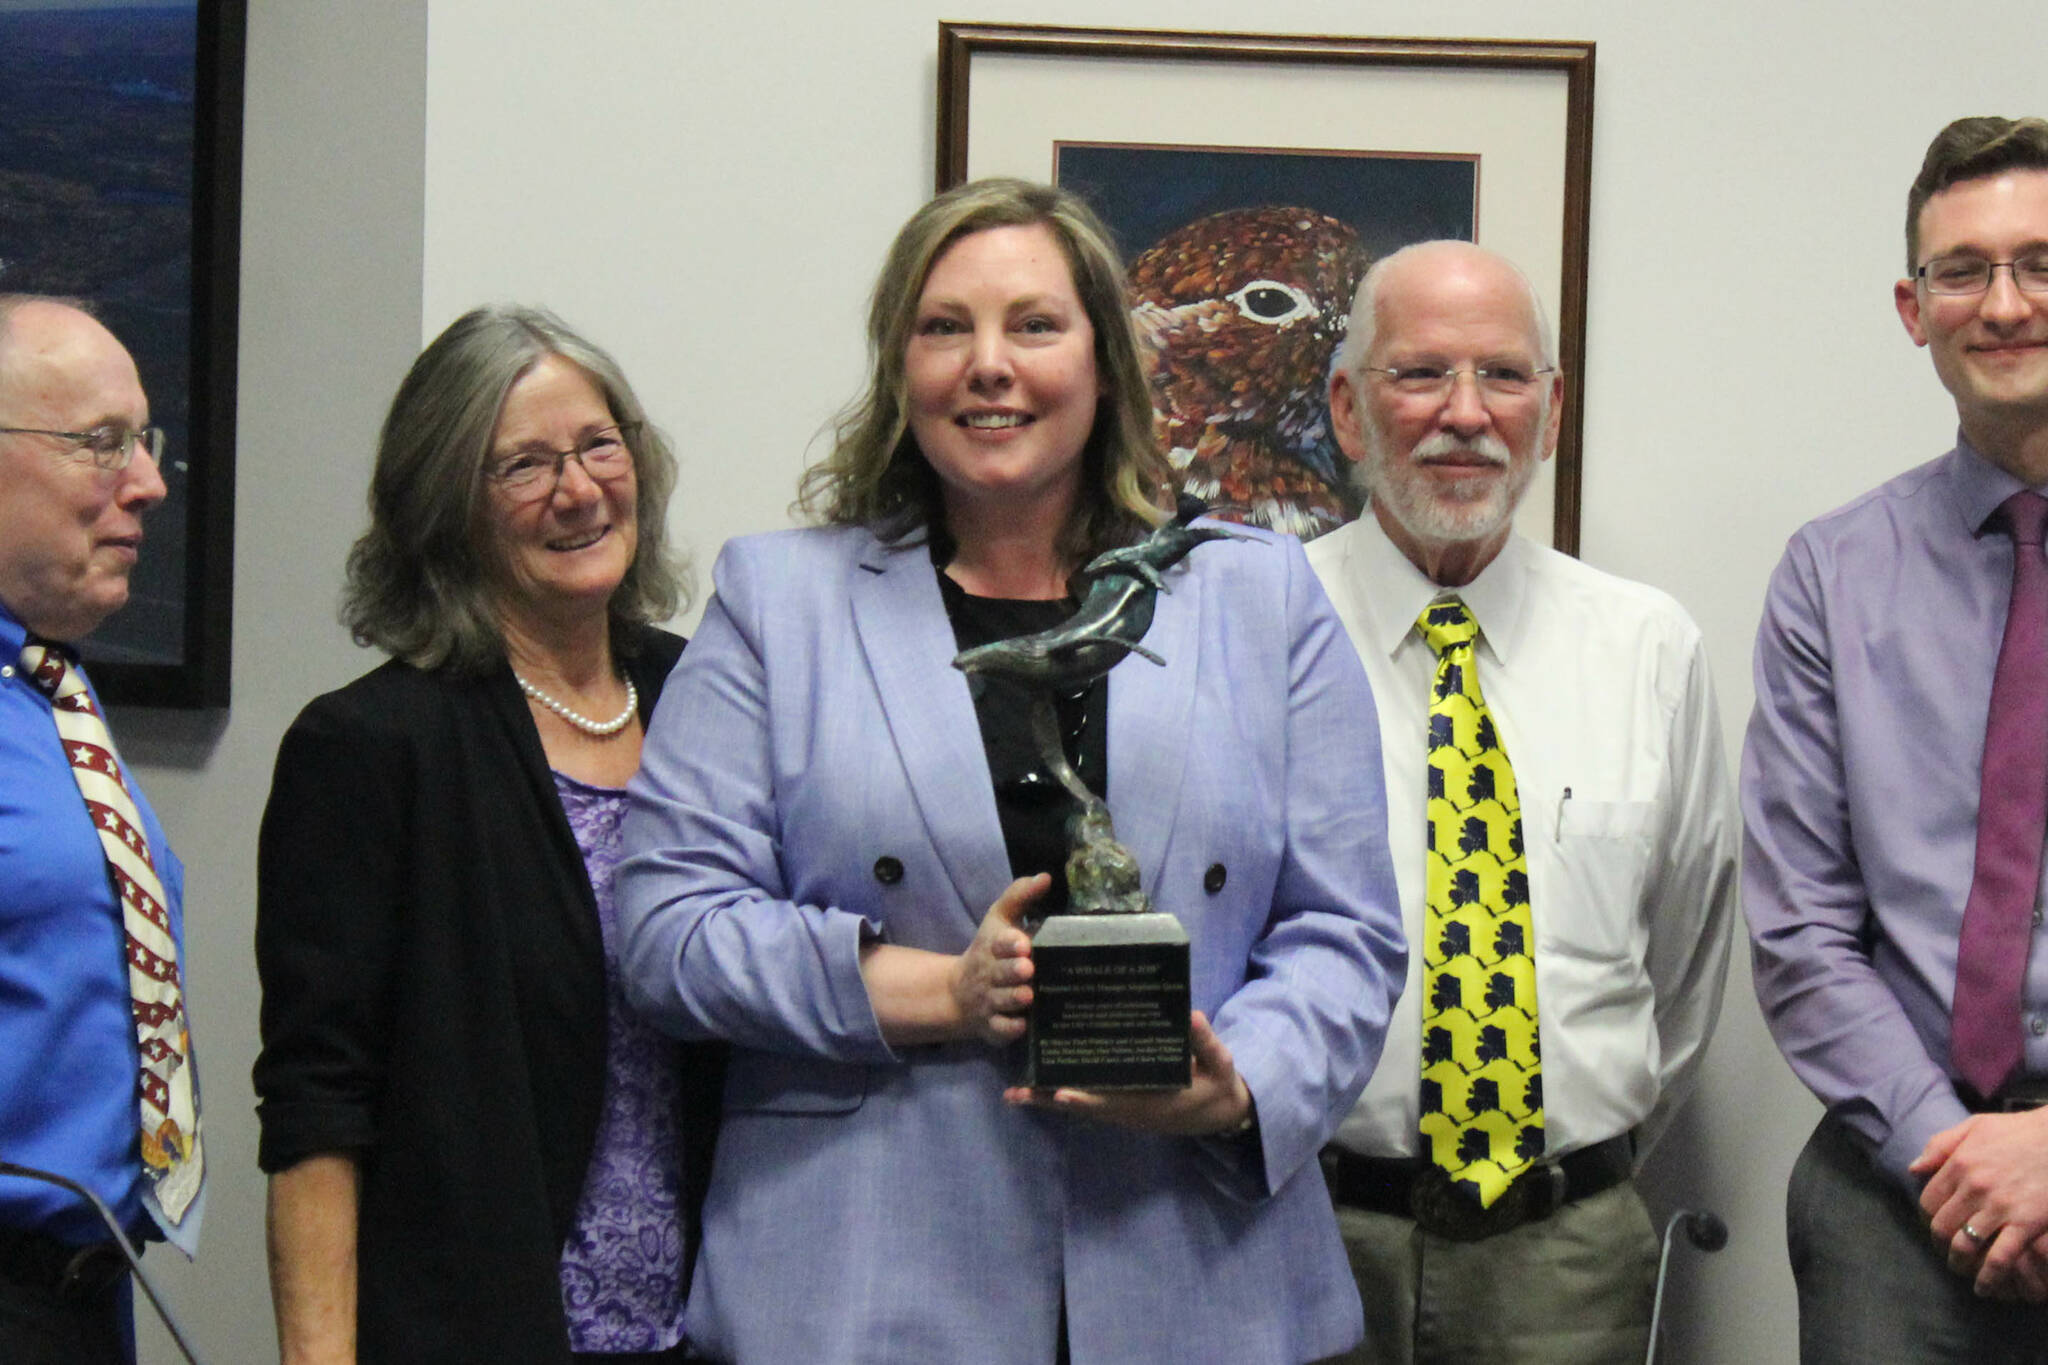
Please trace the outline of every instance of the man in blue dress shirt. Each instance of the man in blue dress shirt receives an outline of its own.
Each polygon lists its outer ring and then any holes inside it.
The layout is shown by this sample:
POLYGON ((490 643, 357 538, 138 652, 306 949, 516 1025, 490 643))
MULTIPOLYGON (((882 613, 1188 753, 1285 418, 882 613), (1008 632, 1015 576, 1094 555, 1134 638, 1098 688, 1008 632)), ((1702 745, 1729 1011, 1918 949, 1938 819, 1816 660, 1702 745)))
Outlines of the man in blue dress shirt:
POLYGON ((1755 654, 1756 701, 1740 782, 1747 834, 1744 882, 1757 992, 1779 1047, 1828 1109, 1793 1170, 1787 1233, 1799 1293, 1802 1361, 2048 1361, 2048 995, 2040 875, 2048 748, 2048 581, 2041 544, 2048 486, 2048 121, 1961 118, 1935 138, 1907 201, 1907 276, 1894 287, 1899 316, 1954 398, 1961 428, 1955 448, 1799 530, 1773 576, 1755 654))
MULTIPOLYGON (((146 1178, 138 1110, 137 1006, 131 1001, 130 958, 138 956, 110 875, 110 863, 55 724, 52 701, 21 661, 24 647, 42 641, 74 667, 69 647, 124 603, 142 535, 141 514, 166 496, 155 458, 162 450, 132 358, 111 333, 83 311, 60 300, 0 295, 0 1159, 66 1176, 103 1199, 132 1238, 167 1236, 189 1254, 197 1240, 201 1202, 146 1178)), ((73 1192, 20 1177, 0 1177, 0 1359, 15 1365, 97 1365, 132 1359, 131 1299, 124 1263, 92 1207, 73 1192)), ((174 938, 182 936, 182 871, 141 791, 128 784, 174 938)))

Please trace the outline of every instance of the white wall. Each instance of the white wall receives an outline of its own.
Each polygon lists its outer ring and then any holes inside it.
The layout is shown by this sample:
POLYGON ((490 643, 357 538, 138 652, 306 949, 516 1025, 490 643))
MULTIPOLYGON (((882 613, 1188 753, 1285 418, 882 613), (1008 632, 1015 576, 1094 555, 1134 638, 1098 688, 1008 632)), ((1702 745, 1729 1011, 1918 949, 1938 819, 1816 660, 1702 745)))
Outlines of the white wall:
MULTIPOLYGON (((1591 40, 1598 43, 1582 553, 1592 563, 1666 587, 1691 608, 1711 642, 1731 759, 1751 700, 1747 657, 1764 581, 1787 534, 1800 522, 1947 445, 1953 409, 1892 318, 1888 287, 1901 269, 1903 193, 1934 130, 1961 113, 2043 113, 2037 47, 1986 34, 1963 61, 1933 61, 1918 36, 1928 11, 1839 0, 1678 6, 1631 0, 1396 5, 1385 0, 1270 0, 1256 8, 1210 0, 1013 0, 981 13, 953 4, 612 0, 386 0, 342 6, 251 0, 234 710, 224 726, 124 714, 118 725, 191 869, 195 1016, 205 1057, 214 1200, 201 1265, 167 1277, 192 1333, 217 1362, 261 1359, 270 1341, 247 1068, 256 1047, 251 953, 254 831, 276 739, 301 701, 366 666, 332 621, 341 555, 357 526, 376 419, 412 350, 463 308, 491 298, 545 301, 614 349, 681 450, 685 473, 671 521, 706 570, 726 536, 782 524, 809 441, 858 381, 863 299, 888 236, 930 189, 937 19, 1174 28, 1591 40)), ((1739 959, 1701 1095, 1651 1171, 1661 1205, 1706 1204, 1729 1219, 1735 1240, 1718 1258, 1679 1252, 1667 1359, 1748 1365, 1794 1359, 1792 1296, 1781 1243, 1784 1177, 1817 1111, 1765 1036, 1739 959)))
MULTIPOLYGON (((427 14, 425 0, 360 0, 347 6, 252 0, 248 31, 238 426, 233 707, 224 717, 123 711, 113 726, 187 865, 188 976, 204 1103, 209 1207, 197 1263, 159 1247, 147 1259, 193 1344, 214 1365, 276 1359, 265 1267, 250 1067, 257 1053, 257 989, 252 955, 256 833, 278 739, 300 705, 371 663, 342 633, 334 617, 343 556, 360 526, 374 439, 390 395, 419 346, 427 14)), ((140 1336, 143 1365, 163 1365, 180 1359, 159 1328, 145 1322, 140 1336)))

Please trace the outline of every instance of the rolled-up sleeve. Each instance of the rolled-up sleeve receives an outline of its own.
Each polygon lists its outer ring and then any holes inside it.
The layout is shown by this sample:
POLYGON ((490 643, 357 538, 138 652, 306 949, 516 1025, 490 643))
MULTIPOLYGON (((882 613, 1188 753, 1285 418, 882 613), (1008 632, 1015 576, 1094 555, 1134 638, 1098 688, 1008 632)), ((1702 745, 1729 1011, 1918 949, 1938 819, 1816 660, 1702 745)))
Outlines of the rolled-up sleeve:
POLYGON ((378 1102, 384 1088, 390 1017, 389 975, 402 909, 404 860, 410 843, 390 745, 315 703, 291 726, 281 745, 259 837, 256 954, 261 991, 262 1048, 253 1072, 261 1131, 257 1161, 266 1172, 280 1171, 315 1153, 361 1148, 376 1141, 378 1102))

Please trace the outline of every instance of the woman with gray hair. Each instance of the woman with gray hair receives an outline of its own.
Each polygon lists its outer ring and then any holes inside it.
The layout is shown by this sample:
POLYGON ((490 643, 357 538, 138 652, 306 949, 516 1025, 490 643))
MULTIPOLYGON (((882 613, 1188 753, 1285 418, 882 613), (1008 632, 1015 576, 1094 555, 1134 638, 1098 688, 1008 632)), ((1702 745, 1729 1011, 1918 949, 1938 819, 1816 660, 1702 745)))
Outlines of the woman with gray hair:
POLYGON ((529 1362, 683 1360, 681 1302, 715 1122, 716 1052, 665 1040, 626 1012, 617 982, 611 887, 625 783, 638 766, 643 724, 684 641, 649 624, 676 611, 684 592, 663 524, 675 461, 613 360, 544 311, 501 306, 464 314, 424 350, 399 388, 384 426, 370 489, 371 524, 350 553, 342 616, 356 638, 393 656, 378 670, 307 705, 283 739, 260 838, 257 943, 264 1045, 255 1067, 274 1299, 285 1361, 529 1362))

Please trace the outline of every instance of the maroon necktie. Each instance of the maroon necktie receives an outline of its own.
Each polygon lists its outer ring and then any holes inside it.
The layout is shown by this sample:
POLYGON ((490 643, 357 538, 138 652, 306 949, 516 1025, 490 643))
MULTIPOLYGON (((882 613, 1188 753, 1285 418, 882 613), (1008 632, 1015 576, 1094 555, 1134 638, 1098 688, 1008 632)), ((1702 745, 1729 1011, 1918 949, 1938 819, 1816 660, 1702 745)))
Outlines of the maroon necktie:
POLYGON ((2048 566, 2042 546, 2048 498, 2023 490, 2000 505, 2015 544, 2015 565, 2008 617, 1994 675, 1983 760, 1974 875, 1961 930, 1952 1018, 1951 1056, 1957 1070, 1982 1100, 1993 1097, 2019 1063, 2022 1047, 2021 992, 2032 936, 2032 919, 2048 817, 2048 566))

